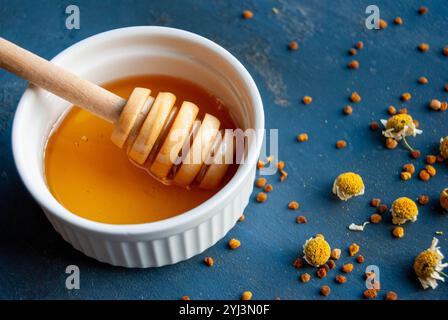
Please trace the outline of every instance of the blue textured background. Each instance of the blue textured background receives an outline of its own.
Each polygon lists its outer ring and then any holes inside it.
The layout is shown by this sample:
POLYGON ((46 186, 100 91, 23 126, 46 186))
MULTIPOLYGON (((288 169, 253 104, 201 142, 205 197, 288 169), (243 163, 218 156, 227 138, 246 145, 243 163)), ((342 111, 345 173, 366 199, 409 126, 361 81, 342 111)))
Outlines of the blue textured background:
MULTIPOLYGON (((394 289, 404 299, 448 299, 448 284, 442 284, 435 290, 423 291, 412 270, 413 258, 423 249, 428 247, 436 230, 447 231, 448 217, 437 204, 438 193, 448 185, 447 165, 437 165, 438 173, 428 184, 415 177, 406 183, 399 180, 401 165, 411 160, 403 147, 392 151, 384 149, 380 131, 370 132, 369 122, 387 117, 386 109, 391 103, 400 108, 399 94, 408 90, 414 97, 406 105, 414 117, 420 120, 424 134, 411 141, 423 154, 436 153, 439 138, 448 134, 447 113, 430 112, 425 105, 431 98, 448 99, 442 87, 448 80, 448 58, 441 55, 441 48, 448 44, 448 1, 425 1, 431 12, 421 17, 416 12, 422 1, 375 1, 390 26, 384 31, 369 31, 364 27, 365 9, 372 1, 274 1, 143 1, 75 1, 81 10, 81 30, 65 30, 65 7, 73 1, 0 1, 0 35, 48 58, 81 39, 106 30, 133 25, 161 25, 189 30, 216 41, 240 59, 254 77, 264 100, 267 128, 279 128, 280 158, 285 161, 289 177, 286 183, 278 183, 278 177, 269 178, 275 189, 263 205, 252 200, 246 211, 246 220, 238 224, 224 239, 201 255, 176 265, 157 269, 129 270, 99 263, 78 252, 60 238, 23 186, 15 169, 11 152, 11 125, 17 102, 26 86, 26 82, 2 71, 0 79, 0 298, 30 299, 104 299, 179 299, 183 294, 195 299, 237 299, 243 290, 252 290, 255 299, 322 299, 318 292, 321 285, 330 284, 332 299, 360 299, 364 288, 363 272, 366 265, 374 264, 380 267, 383 292, 394 289), (323 233, 333 247, 343 248, 343 263, 353 259, 347 258, 346 249, 351 242, 359 243, 367 264, 356 266, 345 285, 334 285, 335 269, 324 280, 317 279, 311 267, 296 271, 291 264, 304 240, 317 233, 323 233), (374 210, 368 206, 371 197, 378 197, 388 204, 403 195, 415 198, 422 193, 431 197, 430 204, 421 208, 418 222, 405 225, 406 236, 398 241, 391 236, 392 226, 388 215, 380 225, 369 225, 364 233, 349 232, 346 227, 352 222, 363 222, 374 210), (366 194, 346 203, 338 201, 331 195, 331 185, 336 175, 348 170, 361 173, 366 185, 366 194), (65 290, 65 266, 75 264, 81 268, 81 290, 65 290), (359 40, 364 41, 365 47, 357 56, 362 68, 355 71, 346 70, 347 50, 359 40), (341 114, 352 90, 358 91, 363 99, 350 118, 341 114), (226 243, 232 236, 240 239, 243 245, 236 251, 227 250, 226 243), (307 284, 300 283, 297 276, 303 271, 313 273, 313 280, 307 284), (299 40, 300 50, 292 53, 285 48, 291 39, 299 40), (301 145, 294 139, 299 132, 308 132, 310 141, 301 145), (287 209, 287 203, 294 199, 301 203, 300 211, 293 212, 287 209), (421 41, 431 45, 430 52, 422 54, 415 49, 421 41), (215 257, 215 266, 209 269, 201 261, 205 255, 215 257), (243 9, 253 9, 254 18, 248 21, 241 19, 243 9), (338 151, 334 146, 337 139, 346 139, 349 147, 338 151), (299 100, 305 95, 314 96, 313 104, 305 107, 299 100), (294 218, 300 214, 307 216, 309 224, 297 225, 294 218), (417 85, 416 80, 421 74, 429 78, 429 85, 417 85), (404 26, 394 26, 392 21, 399 14, 404 20, 404 26), (281 11, 277 16, 271 12, 273 6, 281 11)), ((440 236, 442 251, 448 254, 447 235, 440 236)), ((422 158, 414 161, 418 171, 425 165, 422 158)))

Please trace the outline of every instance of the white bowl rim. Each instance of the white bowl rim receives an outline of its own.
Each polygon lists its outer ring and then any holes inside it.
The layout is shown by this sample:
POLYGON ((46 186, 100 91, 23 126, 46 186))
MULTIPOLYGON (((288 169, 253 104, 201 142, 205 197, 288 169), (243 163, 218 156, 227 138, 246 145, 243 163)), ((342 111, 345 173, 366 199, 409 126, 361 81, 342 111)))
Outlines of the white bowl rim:
MULTIPOLYGON (((19 101, 13 121, 12 134, 12 146, 14 159, 19 174, 24 184, 36 201, 51 214, 56 216, 65 222, 84 230, 100 234, 136 236, 155 233, 159 234, 169 234, 185 230, 192 226, 197 225, 213 214, 213 210, 235 193, 244 180, 249 178, 253 165, 241 165, 230 181, 219 191, 209 199, 191 210, 170 218, 153 222, 138 224, 110 224, 89 220, 72 213, 60 204, 53 196, 49 190, 47 195, 41 192, 25 171, 26 161, 20 157, 19 146, 21 142, 18 138, 18 123, 26 111, 26 106, 33 97, 33 92, 39 89, 29 85, 19 101)), ((57 63, 63 59, 80 46, 88 45, 92 42, 114 36, 123 36, 130 33, 137 34, 160 34, 187 39, 205 46, 217 53, 230 63, 236 70, 248 87, 251 99, 253 100, 256 135, 256 144, 252 143, 248 151, 247 163, 251 164, 256 162, 262 146, 264 123, 264 116, 262 100, 255 82, 244 66, 228 51, 214 42, 194 33, 174 28, 155 26, 133 26, 106 31, 89 37, 80 41, 65 49, 54 57, 51 61, 57 63)))

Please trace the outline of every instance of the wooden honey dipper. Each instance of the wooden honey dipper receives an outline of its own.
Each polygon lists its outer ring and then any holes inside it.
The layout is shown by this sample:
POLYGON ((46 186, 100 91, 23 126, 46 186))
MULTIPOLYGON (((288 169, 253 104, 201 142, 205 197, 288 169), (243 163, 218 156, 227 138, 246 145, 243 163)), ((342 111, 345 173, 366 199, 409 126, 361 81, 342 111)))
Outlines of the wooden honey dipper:
POLYGON ((151 90, 143 88, 135 88, 127 101, 126 100, 99 86, 81 78, 70 72, 0 37, 0 67, 72 103, 81 107, 115 125, 111 137, 112 142, 120 148, 126 147, 129 158, 139 165, 149 164, 149 173, 165 184, 173 183, 187 188, 194 183, 205 189, 213 189, 219 186, 224 177, 229 165, 224 161, 233 155, 233 136, 228 130, 220 132, 220 120, 207 113, 201 121, 197 119, 199 108, 193 103, 184 100, 179 110, 175 105, 176 96, 168 92, 160 92, 155 99, 151 95, 151 90), (186 150, 185 155, 177 157, 183 161, 179 164, 172 162, 172 155, 177 155, 186 150))

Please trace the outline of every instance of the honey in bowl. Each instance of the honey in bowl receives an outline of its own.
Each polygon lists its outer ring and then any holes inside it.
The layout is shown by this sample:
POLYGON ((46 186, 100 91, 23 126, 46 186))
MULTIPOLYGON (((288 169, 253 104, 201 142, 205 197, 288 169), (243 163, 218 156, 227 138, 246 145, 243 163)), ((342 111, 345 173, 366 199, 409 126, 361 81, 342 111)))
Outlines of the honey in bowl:
MULTIPOLYGON (((196 207, 211 197, 220 189, 206 190, 198 188, 186 188, 174 185, 165 185, 130 161, 125 151, 113 144, 110 138, 113 129, 113 125, 78 107, 74 106, 70 109, 50 136, 47 143, 45 153, 45 173, 47 184, 52 194, 66 209, 79 216, 94 221, 112 224, 136 224, 158 221, 178 215, 196 207)), ((235 129, 236 125, 230 114, 220 100, 201 87, 187 80, 168 76, 156 75, 149 75, 127 78, 105 84, 103 87, 125 99, 129 97, 133 89, 137 87, 150 88, 153 96, 166 91, 174 93, 177 97, 177 101, 190 101, 199 106, 199 118, 203 118, 206 112, 220 119, 222 128, 235 129)), ((236 171, 237 165, 231 164, 221 186, 229 181, 236 171)))

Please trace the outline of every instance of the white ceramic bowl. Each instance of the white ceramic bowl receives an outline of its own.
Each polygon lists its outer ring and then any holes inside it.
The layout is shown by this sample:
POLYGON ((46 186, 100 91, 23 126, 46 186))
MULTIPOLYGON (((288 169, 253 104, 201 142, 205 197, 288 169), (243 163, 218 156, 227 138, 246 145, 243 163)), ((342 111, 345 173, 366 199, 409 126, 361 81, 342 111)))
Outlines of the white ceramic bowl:
POLYGON ((253 79, 239 61, 227 51, 213 42, 190 32, 165 27, 130 27, 102 33, 84 40, 68 48, 54 58, 53 62, 97 84, 128 76, 146 74, 166 74, 188 79, 205 87, 225 102, 241 128, 257 128, 257 139, 250 144, 246 164, 241 165, 229 183, 211 198, 194 209, 172 218, 152 223, 129 225, 116 225, 94 222, 78 216, 68 211, 52 196, 45 182, 43 161, 44 149, 48 136, 56 122, 71 105, 67 102, 41 89, 31 86, 25 92, 19 103, 14 120, 12 138, 13 152, 18 171, 26 187, 42 208, 55 229, 68 242, 88 256, 113 265, 129 267, 151 267, 172 264, 189 258, 202 252, 220 240, 234 225, 247 204, 252 190, 256 164, 261 148, 264 125, 264 116, 261 98, 253 79))

